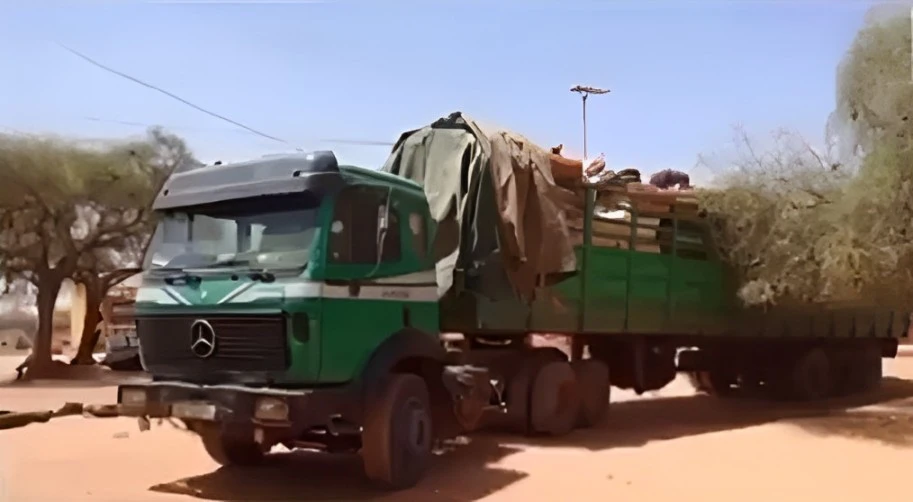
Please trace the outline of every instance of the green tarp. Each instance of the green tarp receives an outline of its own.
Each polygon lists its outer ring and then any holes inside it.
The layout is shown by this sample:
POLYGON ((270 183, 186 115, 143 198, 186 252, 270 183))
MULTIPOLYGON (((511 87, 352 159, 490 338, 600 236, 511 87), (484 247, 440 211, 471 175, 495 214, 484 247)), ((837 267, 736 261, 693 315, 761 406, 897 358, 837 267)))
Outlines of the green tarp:
POLYGON ((423 128, 403 133, 382 169, 423 185, 433 217, 439 225, 435 248, 438 258, 438 283, 441 294, 452 288, 454 269, 463 270, 469 278, 493 262, 499 263, 516 293, 531 297, 538 281, 549 274, 569 272, 577 268, 564 214, 559 203, 562 189, 554 184, 547 152, 522 136, 506 130, 484 127, 458 111, 423 128))

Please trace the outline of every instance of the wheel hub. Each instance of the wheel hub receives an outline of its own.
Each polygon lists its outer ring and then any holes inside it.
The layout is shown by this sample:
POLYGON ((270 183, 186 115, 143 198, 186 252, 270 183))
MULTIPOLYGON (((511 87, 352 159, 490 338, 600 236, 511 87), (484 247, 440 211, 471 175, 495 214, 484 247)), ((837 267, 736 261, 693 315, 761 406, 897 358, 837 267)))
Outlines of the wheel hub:
POLYGON ((410 403, 410 408, 407 414, 407 442, 410 448, 417 453, 427 450, 431 442, 431 423, 430 418, 427 412, 415 403, 410 403))

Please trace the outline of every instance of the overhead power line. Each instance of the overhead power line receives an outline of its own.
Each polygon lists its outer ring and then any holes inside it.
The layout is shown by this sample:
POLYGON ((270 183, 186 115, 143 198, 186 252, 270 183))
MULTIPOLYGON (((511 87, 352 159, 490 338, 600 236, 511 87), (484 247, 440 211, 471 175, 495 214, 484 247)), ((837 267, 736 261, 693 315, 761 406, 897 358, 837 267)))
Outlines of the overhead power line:
POLYGON ((392 146, 396 143, 388 141, 363 140, 349 139, 322 139, 321 142, 344 144, 360 145, 369 146, 392 146))
MULTIPOLYGON (((93 116, 80 116, 72 118, 100 123, 108 123, 147 129, 150 128, 160 126, 173 131, 194 131, 203 132, 207 131, 212 132, 230 132, 235 133, 250 134, 249 131, 235 128, 205 128, 168 124, 143 122, 93 116)), ((352 139, 316 139, 307 141, 321 143, 354 145, 358 146, 391 147, 395 143, 388 141, 352 139)), ((6 125, 0 124, 0 134, 4 131, 7 133, 22 136, 40 136, 40 134, 26 132, 6 125)), ((104 138, 97 138, 101 140, 104 138)))
MULTIPOLYGON (((83 116, 82 119, 95 122, 106 123, 110 123, 138 127, 147 127, 161 126, 168 129, 179 130, 191 130, 202 131, 206 130, 211 131, 220 131, 220 129, 209 129, 163 124, 155 124, 115 119, 103 118, 92 116, 83 116)), ((346 144, 364 146, 393 146, 395 143, 388 141, 352 139, 317 139, 312 141, 323 143, 346 144)), ((225 129, 227 131, 247 133, 249 131, 234 129, 225 129)))
POLYGON ((301 149, 285 140, 258 130, 220 114, 204 108, 189 101, 175 94, 149 83, 105 65, 86 55, 59 42, 56 43, 65 50, 99 68, 165 95, 197 110, 241 128, 262 137, 291 146, 301 151, 301 149))
POLYGON ((192 127, 169 124, 155 123, 157 124, 150 123, 92 116, 79 116, 80 119, 94 122, 115 124, 134 127, 148 128, 160 126, 170 130, 183 130, 219 132, 231 132, 236 133, 251 134, 248 130, 233 128, 208 128, 192 127))

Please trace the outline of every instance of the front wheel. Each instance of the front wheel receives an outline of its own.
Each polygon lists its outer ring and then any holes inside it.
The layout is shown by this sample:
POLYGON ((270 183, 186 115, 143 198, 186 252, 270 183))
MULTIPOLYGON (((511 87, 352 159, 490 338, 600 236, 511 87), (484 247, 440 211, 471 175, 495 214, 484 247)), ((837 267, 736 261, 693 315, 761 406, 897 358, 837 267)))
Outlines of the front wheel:
POLYGON ((411 374, 393 374, 388 376, 377 395, 367 404, 363 429, 361 455, 366 475, 369 479, 389 489, 403 489, 413 487, 425 474, 432 455, 433 430, 427 385, 421 377, 411 374))
POLYGON ((240 466, 247 466, 259 464, 264 458, 265 450, 262 446, 254 441, 253 434, 247 435, 228 429, 224 429, 218 424, 206 424, 197 430, 205 449, 212 459, 223 466, 235 465, 240 466))

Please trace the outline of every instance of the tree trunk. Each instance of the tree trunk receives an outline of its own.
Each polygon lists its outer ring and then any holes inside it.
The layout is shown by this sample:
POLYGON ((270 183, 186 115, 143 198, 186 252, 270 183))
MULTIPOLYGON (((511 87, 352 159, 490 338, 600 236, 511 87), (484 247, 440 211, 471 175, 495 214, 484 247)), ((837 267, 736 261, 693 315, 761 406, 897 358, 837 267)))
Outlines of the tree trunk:
POLYGON ((37 285, 38 291, 37 295, 38 327, 32 351, 31 361, 29 362, 28 371, 30 377, 40 376, 42 369, 50 367, 52 360, 51 356, 54 326, 54 307, 63 281, 54 275, 50 277, 40 277, 37 285))
POLYGON ((105 293, 101 278, 95 277, 88 280, 81 281, 85 288, 85 314, 79 346, 75 357, 72 362, 76 364, 87 365, 96 364, 93 355, 94 351, 99 339, 100 332, 96 330, 98 324, 101 319, 100 308, 105 293))

